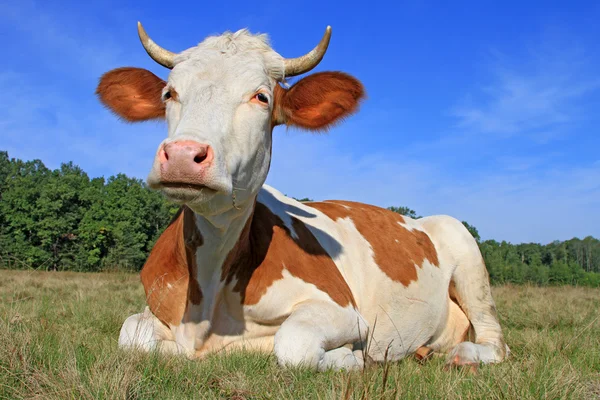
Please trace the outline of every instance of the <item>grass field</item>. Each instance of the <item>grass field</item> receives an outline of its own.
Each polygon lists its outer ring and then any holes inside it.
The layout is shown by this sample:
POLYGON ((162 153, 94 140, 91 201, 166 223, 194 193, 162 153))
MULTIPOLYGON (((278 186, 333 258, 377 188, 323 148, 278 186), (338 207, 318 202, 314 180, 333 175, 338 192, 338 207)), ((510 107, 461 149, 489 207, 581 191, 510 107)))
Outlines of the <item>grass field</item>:
POLYGON ((340 372, 314 373, 303 369, 283 370, 277 366, 273 357, 242 353, 211 357, 203 361, 196 361, 120 351, 117 347, 118 331, 126 316, 143 309, 144 295, 137 275, 57 273, 0 270, 0 398, 111 398, 144 399, 172 398, 287 399, 405 398, 424 399, 511 399, 600 398, 600 290, 579 288, 496 287, 494 293, 508 343, 512 350, 511 358, 503 364, 482 367, 477 371, 443 369, 443 359, 435 358, 422 365, 411 358, 398 363, 370 368, 363 372, 348 373, 340 372))

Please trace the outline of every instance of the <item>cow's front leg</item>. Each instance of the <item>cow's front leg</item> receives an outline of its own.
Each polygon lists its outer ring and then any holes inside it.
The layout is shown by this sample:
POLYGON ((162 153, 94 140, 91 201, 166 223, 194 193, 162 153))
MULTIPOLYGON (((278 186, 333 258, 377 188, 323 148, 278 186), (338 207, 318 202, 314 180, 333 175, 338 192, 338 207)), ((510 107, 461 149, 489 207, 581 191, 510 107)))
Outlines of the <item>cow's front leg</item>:
POLYGON ((148 352, 156 350, 166 354, 173 354, 191 356, 193 352, 177 343, 172 331, 164 324, 146 307, 143 313, 133 315, 127 318, 121 328, 118 343, 120 348, 131 349, 136 349, 148 352))
POLYGON ((350 307, 343 308, 333 302, 317 301, 307 301, 298 305, 276 333, 274 343, 274 351, 280 364, 286 366, 304 366, 319 370, 332 369, 350 369, 361 368, 363 364, 362 358, 355 352, 345 346, 366 340, 367 330, 366 322, 358 312, 350 307))

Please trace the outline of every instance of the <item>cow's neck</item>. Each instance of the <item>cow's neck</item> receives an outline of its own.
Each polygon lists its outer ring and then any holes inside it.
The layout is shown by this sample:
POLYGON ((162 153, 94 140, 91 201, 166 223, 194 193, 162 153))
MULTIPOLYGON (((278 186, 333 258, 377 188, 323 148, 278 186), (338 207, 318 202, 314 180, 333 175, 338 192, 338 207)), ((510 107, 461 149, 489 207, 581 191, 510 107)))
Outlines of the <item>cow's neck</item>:
POLYGON ((254 198, 242 205, 215 216, 203 216, 196 213, 196 224, 203 238, 203 245, 198 248, 196 253, 197 265, 197 279, 205 299, 214 299, 221 286, 223 266, 228 255, 240 240, 245 241, 241 238, 242 232, 247 235, 248 231, 244 229, 252 217, 256 202, 254 198))

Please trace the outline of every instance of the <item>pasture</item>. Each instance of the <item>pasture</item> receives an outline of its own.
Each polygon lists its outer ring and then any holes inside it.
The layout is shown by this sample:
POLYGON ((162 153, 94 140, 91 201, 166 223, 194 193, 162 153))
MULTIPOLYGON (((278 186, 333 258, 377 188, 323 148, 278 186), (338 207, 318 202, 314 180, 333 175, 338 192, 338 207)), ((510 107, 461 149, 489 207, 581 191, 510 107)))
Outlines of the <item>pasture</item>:
POLYGON ((0 398, 113 398, 136 399, 175 398, 284 399, 359 399, 363 398, 442 399, 542 399, 567 398, 580 399, 600 397, 600 289, 565 287, 497 287, 493 290, 507 342, 512 350, 511 358, 499 365, 484 366, 475 371, 464 369, 444 370, 444 359, 434 358, 422 364, 411 358, 399 362, 352 373, 340 372, 314 373, 303 369, 283 370, 277 366, 273 357, 243 353, 217 355, 198 361, 121 351, 117 347, 118 333, 124 318, 144 308, 144 293, 137 274, 60 273, 0 270, 0 398))

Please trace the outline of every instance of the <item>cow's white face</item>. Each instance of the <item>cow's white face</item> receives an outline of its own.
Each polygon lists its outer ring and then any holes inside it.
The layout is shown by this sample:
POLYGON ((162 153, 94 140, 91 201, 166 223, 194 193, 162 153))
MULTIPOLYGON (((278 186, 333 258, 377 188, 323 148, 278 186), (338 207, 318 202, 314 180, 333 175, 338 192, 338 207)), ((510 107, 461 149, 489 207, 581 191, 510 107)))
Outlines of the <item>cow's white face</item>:
POLYGON ((208 39, 196 47, 188 50, 175 57, 176 63, 162 92, 162 98, 166 106, 166 117, 168 124, 168 137, 159 146, 148 180, 150 186, 161 190, 172 200, 189 204, 192 208, 204 214, 218 213, 233 206, 243 204, 256 194, 266 179, 270 163, 272 125, 271 120, 276 82, 284 77, 284 60, 268 46, 264 37, 249 35, 245 30, 208 39))
POLYGON ((304 78, 288 90, 279 85, 289 67, 284 59, 270 48, 264 35, 251 35, 245 30, 208 38, 197 46, 171 57, 169 66, 172 70, 166 83, 145 69, 121 68, 109 72, 102 77, 97 91, 102 102, 119 115, 129 121, 139 121, 154 118, 166 118, 168 125, 168 136, 158 147, 148 181, 151 187, 163 191, 169 199, 187 204, 195 211, 204 215, 215 215, 253 201, 267 177, 271 158, 271 133, 275 125, 284 123, 312 130, 324 129, 357 109, 358 103, 364 94, 362 86, 357 80, 343 73, 320 73, 304 78))

